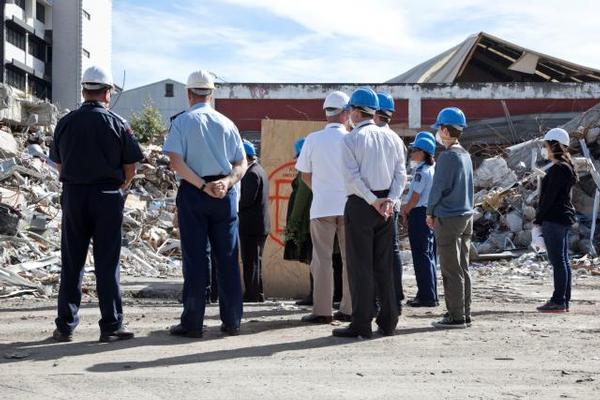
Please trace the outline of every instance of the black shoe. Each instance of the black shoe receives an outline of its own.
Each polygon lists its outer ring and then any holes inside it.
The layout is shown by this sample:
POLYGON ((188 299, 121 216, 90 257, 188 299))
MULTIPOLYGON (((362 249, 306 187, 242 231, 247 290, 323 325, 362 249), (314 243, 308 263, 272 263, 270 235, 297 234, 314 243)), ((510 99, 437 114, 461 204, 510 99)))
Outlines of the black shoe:
POLYGON ((467 327, 467 326, 464 319, 462 320, 455 320, 450 317, 451 316, 446 315, 439 321, 433 322, 432 324, 435 328, 442 329, 463 329, 467 327))
POLYGON ((319 324, 330 324, 333 320, 334 319, 330 316, 322 316, 311 314, 301 317, 301 321, 306 323, 319 324))
POLYGON ((102 332, 100 336, 99 341, 104 343, 116 341, 121 340, 126 340, 134 338, 134 333, 130 331, 124 327, 123 327, 111 332, 102 332))
POLYGON ((203 332, 202 331, 198 331, 188 330, 185 328, 180 324, 176 325, 175 325, 170 328, 169 333, 174 336, 186 337, 193 338, 202 338, 203 334, 203 332))
POLYGON ((351 316, 340 311, 336 311, 333 315, 333 319, 338 321, 345 322, 351 322, 352 317, 351 316))
POLYGON ((407 301, 407 306, 416 308, 419 307, 435 307, 439 306, 439 303, 434 301, 433 302, 429 302, 421 301, 420 299, 416 298, 415 299, 407 301))
POLYGON ((67 333, 63 332, 58 329, 55 329, 52 336, 53 339, 58 342, 71 342, 73 337, 72 338, 72 333, 67 333))
POLYGON ((297 301, 296 302, 295 304, 298 306, 312 306, 313 304, 313 298, 310 296, 309 296, 305 298, 297 301))
POLYGON ((555 303, 551 301, 548 301, 548 302, 541 306, 537 307, 537 311, 541 313, 561 313, 568 312, 568 307, 567 309, 566 305, 562 305, 555 303))
POLYGON ((395 334, 395 329, 390 330, 386 330, 379 326, 377 331, 380 335, 385 336, 394 336, 395 334))
POLYGON ((352 338, 362 337, 363 338, 369 339, 373 336, 371 331, 366 331, 360 332, 348 326, 349 327, 339 328, 333 329, 332 334, 337 337, 352 338))
POLYGON ((220 328, 221 332, 228 334, 230 336, 238 336, 240 333, 240 327, 228 327, 224 324, 222 324, 220 328))

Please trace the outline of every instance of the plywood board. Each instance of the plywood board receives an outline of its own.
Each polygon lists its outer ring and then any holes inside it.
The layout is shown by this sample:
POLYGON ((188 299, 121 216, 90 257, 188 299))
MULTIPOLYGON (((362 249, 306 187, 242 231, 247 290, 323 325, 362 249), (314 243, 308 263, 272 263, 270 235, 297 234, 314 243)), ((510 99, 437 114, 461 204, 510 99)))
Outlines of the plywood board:
POLYGON ((270 207, 272 232, 267 241, 263 257, 263 274, 265 294, 269 296, 295 298, 308 294, 309 288, 309 268, 305 264, 283 260, 284 239, 283 233, 286 223, 286 214, 288 202, 291 191, 291 183, 296 175, 293 145, 298 138, 307 136, 309 133, 323 129, 326 122, 277 120, 263 120, 261 130, 261 163, 269 176, 270 190, 270 207))

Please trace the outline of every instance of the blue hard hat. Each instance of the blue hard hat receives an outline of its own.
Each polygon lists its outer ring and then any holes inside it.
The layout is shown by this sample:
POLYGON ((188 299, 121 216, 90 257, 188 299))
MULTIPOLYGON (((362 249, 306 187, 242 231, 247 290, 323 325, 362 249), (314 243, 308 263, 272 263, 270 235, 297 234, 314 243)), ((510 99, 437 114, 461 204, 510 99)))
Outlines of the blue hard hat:
POLYGON ((349 104, 351 107, 362 108, 366 113, 374 114, 379 108, 379 102, 377 94, 371 89, 367 87, 360 87, 353 92, 350 98, 349 104))
POLYGON ((438 115, 435 123, 431 128, 437 129, 443 125, 448 125, 457 126, 463 128, 467 127, 466 117, 461 109, 454 107, 449 107, 441 110, 438 115))
POLYGON ((435 137, 431 132, 425 131, 421 131, 417 133, 414 140, 410 145, 411 146, 420 138, 422 137, 427 138, 431 140, 435 143, 435 137))
POLYGON ((256 157, 256 151, 255 147, 253 143, 245 139, 243 141, 243 145, 246 155, 250 157, 256 157))
POLYGON ((414 141, 410 146, 414 149, 418 149, 423 151, 431 155, 434 155, 436 146, 435 141, 427 137, 423 136, 414 141))
POLYGON ((295 156, 297 157, 300 155, 302 148, 305 142, 305 138, 303 137, 298 139, 294 142, 294 146, 295 156))
POLYGON ((379 103, 379 109, 380 111, 384 111, 388 113, 391 113, 395 111, 395 105, 394 100, 390 94, 383 92, 378 92, 377 95, 379 103))

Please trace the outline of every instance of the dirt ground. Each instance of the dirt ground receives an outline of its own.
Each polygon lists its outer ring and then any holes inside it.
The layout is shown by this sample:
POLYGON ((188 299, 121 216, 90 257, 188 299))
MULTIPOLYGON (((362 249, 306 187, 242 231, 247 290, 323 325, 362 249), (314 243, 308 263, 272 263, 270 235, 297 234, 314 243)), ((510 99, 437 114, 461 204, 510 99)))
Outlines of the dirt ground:
MULTIPOLYGON (((198 340, 169 337, 166 328, 177 322, 181 307, 176 300, 127 298, 125 305, 126 318, 138 337, 134 340, 108 344, 98 344, 98 310, 93 300, 83 306, 81 323, 73 343, 57 344, 47 339, 53 330, 54 300, 14 299, 0 301, 0 399, 224 399, 560 399, 600 399, 600 277, 583 276, 575 279, 572 312, 562 315, 542 315, 534 312, 535 306, 551 294, 551 281, 548 274, 543 278, 475 273, 474 325, 467 330, 437 331, 429 325, 444 309, 405 309, 395 337, 375 337, 371 340, 333 338, 330 334, 333 326, 306 326, 298 319, 309 310, 296 308, 291 301, 246 306, 242 336, 224 338, 219 331, 218 306, 209 306, 206 336, 198 340)), ((177 293, 178 282, 162 282, 161 289, 177 293)), ((414 278, 408 277, 406 284, 408 295, 414 291, 414 278)))

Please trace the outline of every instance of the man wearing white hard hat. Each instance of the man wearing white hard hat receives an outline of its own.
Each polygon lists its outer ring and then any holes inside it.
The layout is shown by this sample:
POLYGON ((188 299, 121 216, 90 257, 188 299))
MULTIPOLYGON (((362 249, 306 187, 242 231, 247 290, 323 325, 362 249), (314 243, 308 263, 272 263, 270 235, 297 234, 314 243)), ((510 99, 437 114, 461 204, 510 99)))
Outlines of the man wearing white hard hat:
POLYGON ((351 318, 352 310, 345 259, 345 239, 343 215, 347 196, 344 184, 342 150, 344 136, 348 134, 346 127, 349 119, 348 94, 335 90, 326 97, 323 108, 328 123, 323 130, 308 135, 296 164, 296 169, 302 173, 302 179, 312 189, 313 198, 310 210, 310 229, 313 246, 313 254, 311 264, 311 272, 314 280, 313 303, 313 312, 301 319, 305 322, 314 323, 330 323, 332 319, 332 303, 334 291, 334 280, 332 264, 332 257, 336 235, 341 249, 343 265, 342 276, 343 293, 339 311, 334 314, 335 319, 347 321, 351 318))
POLYGON ((133 338, 133 333, 123 327, 123 314, 119 284, 119 264, 121 244, 121 226, 123 217, 124 191, 129 185, 135 174, 135 164, 144 158, 130 127, 124 119, 107 109, 110 100, 113 83, 111 73, 98 66, 92 66, 84 72, 82 82, 82 93, 85 101, 80 108, 64 116, 56 126, 50 158, 57 166, 63 186, 61 197, 62 213, 61 257, 62 261, 60 286, 58 300, 58 315, 53 338, 58 341, 71 341, 73 332, 79 321, 78 311, 81 299, 81 280, 90 242, 93 238, 94 263, 99 305, 102 317, 100 321, 100 342, 106 342, 133 338))
POLYGON ((237 128, 231 120, 215 110, 210 105, 214 88, 213 76, 207 71, 199 70, 190 75, 187 82, 187 91, 190 109, 177 116, 172 122, 163 150, 170 157, 171 167, 177 174, 181 181, 177 197, 177 203, 183 262, 184 285, 183 292, 183 311, 180 324, 172 327, 170 333, 177 336, 202 337, 206 298, 206 288, 209 284, 209 257, 207 245, 210 239, 211 250, 218 265, 217 276, 220 312, 222 331, 230 335, 238 335, 242 316, 242 291, 238 259, 238 228, 236 184, 243 176, 248 166, 241 138, 237 128))

